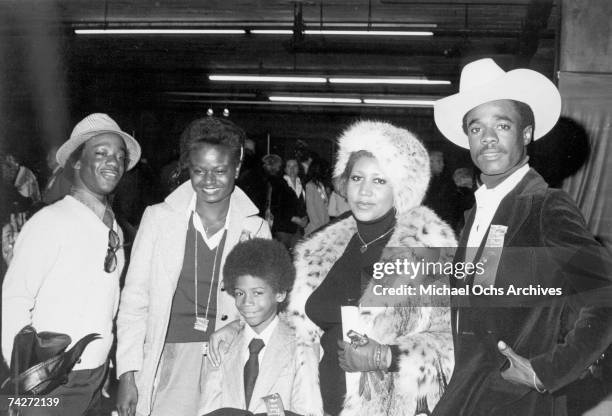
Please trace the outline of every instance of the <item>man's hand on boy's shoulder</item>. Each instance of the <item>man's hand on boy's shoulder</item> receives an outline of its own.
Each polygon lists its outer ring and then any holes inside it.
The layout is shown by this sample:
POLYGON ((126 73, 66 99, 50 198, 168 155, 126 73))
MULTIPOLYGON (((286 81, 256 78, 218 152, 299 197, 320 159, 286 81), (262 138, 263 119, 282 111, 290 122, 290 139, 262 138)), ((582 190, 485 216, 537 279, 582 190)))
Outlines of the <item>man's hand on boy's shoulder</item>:
POLYGON ((237 334, 244 324, 244 323, 239 320, 235 320, 216 331, 211 336, 209 342, 208 358, 213 367, 219 367, 221 363, 221 357, 228 351, 229 347, 234 340, 237 334))

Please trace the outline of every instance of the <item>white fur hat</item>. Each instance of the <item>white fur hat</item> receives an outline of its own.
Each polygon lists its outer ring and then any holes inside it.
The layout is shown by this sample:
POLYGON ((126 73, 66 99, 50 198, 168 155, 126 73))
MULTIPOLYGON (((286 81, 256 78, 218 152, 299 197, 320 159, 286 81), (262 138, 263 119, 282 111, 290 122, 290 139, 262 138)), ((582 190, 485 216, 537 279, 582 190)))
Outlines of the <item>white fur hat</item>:
POLYGON ((534 141, 543 136, 553 128, 559 118, 561 109, 561 97, 555 85, 543 75, 530 69, 517 69, 506 72, 501 68, 490 58, 485 58, 467 64, 462 70, 458 93, 439 100, 434 104, 434 117, 437 127, 447 139, 459 146, 469 149, 469 142, 462 126, 463 118, 467 112, 476 107, 487 102, 505 99, 519 101, 528 105, 533 112, 535 121, 534 141))
POLYGON ((375 121, 358 121, 345 130, 338 140, 338 153, 334 171, 335 178, 341 176, 347 165, 351 153, 363 150, 372 154, 377 160, 380 167, 393 188, 394 204, 398 216, 421 204, 427 189, 430 177, 430 169, 428 153, 417 137, 407 130, 395 126, 387 122, 375 121))

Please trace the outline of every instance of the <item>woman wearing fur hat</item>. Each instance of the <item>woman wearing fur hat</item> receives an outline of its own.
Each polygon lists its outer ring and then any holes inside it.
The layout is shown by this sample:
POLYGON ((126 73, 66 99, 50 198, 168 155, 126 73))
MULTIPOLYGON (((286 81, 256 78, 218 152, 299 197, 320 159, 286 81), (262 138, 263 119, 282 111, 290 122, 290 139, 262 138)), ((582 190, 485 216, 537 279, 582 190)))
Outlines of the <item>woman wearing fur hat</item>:
POLYGON ((420 205, 427 188, 430 172, 427 152, 417 138, 409 132, 384 122, 360 121, 348 128, 339 139, 339 152, 334 173, 341 193, 346 196, 353 215, 325 228, 297 247, 295 252, 297 275, 287 314, 301 341, 306 344, 320 344, 323 353, 320 363, 321 387, 326 414, 359 415, 402 415, 429 414, 441 396, 454 365, 449 309, 445 307, 408 307, 407 296, 398 296, 389 302, 382 301, 379 307, 362 307, 371 302, 373 280, 369 277, 363 285, 362 270, 371 270, 375 262, 384 261, 388 253, 387 247, 401 248, 418 247, 455 247, 456 243, 452 229, 429 209, 420 205), (360 312, 370 322, 367 345, 359 347, 341 341, 344 333, 352 328, 342 328, 341 309, 343 305, 360 306, 360 312), (362 372, 359 387, 346 389, 345 372, 362 372))

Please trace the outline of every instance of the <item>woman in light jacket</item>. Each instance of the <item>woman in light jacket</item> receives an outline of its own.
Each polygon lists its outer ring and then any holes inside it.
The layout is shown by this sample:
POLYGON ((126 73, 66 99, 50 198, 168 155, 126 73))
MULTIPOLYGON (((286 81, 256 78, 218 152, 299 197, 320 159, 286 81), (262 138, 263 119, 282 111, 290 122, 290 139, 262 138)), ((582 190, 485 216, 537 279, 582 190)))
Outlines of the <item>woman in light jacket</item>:
POLYGON ((189 171, 190 181, 183 183, 161 203, 147 208, 143 216, 133 249, 131 261, 120 303, 118 321, 117 373, 120 379, 118 405, 119 415, 190 415, 196 412, 201 365, 211 332, 239 317, 232 298, 224 290, 221 272, 226 256, 239 241, 255 237, 271 238, 267 222, 258 216, 258 209, 234 183, 238 176, 245 136, 244 132, 228 120, 207 117, 192 122, 181 135, 181 166, 189 171))
POLYGON ((324 168, 322 161, 315 159, 310 165, 308 174, 309 178, 305 188, 306 204, 306 208, 308 216, 308 224, 305 229, 305 235, 308 235, 317 230, 328 223, 330 219, 328 212, 329 199, 325 185, 324 168))

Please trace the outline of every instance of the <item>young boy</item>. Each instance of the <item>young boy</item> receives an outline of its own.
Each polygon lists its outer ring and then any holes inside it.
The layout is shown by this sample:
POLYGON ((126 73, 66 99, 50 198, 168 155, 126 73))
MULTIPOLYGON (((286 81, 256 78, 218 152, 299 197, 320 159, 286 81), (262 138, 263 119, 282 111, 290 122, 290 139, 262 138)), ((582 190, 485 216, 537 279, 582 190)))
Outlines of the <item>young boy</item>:
POLYGON ((228 255, 223 269, 224 287, 235 299, 236 306, 246 323, 240 330, 228 350, 222 357, 220 367, 215 367, 205 360, 200 387, 199 416, 223 408, 230 408, 247 410, 253 413, 267 413, 265 397, 277 393, 282 401, 284 409, 300 415, 322 415, 323 411, 318 376, 318 361, 312 348, 299 345, 291 329, 277 315, 286 305, 295 277, 295 271, 288 252, 282 244, 274 240, 252 239, 238 244, 228 255))

